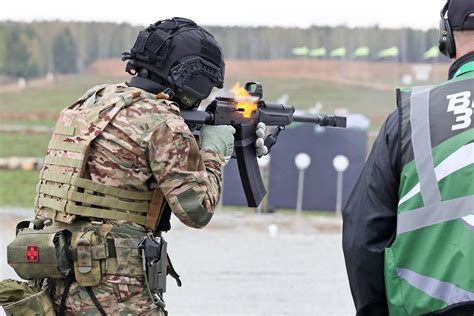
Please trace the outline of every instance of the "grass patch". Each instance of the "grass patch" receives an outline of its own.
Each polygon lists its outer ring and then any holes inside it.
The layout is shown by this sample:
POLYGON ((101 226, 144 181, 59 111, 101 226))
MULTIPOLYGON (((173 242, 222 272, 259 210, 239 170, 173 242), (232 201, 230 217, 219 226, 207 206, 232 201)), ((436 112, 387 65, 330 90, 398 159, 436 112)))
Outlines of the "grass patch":
MULTIPOLYGON (((0 124, 4 126, 12 126, 10 125, 20 126, 18 125, 30 127, 39 126, 43 127, 44 126, 54 127, 56 124, 56 120, 50 119, 37 119, 33 120, 19 119, 9 119, 8 121, 0 119, 0 124)), ((58 114, 59 116, 59 112, 58 110, 58 114)))
POLYGON ((35 192, 35 188, 39 178, 39 174, 38 171, 8 170, 2 170, 0 173, 0 206, 30 207, 32 208, 34 204, 35 192))
POLYGON ((20 91, 0 93, 0 110, 7 112, 11 111, 16 112, 27 112, 33 110, 59 110, 73 103, 94 85, 106 83, 116 83, 121 81, 125 78, 98 77, 86 75, 61 78, 59 82, 40 88, 30 88, 20 91))
POLYGON ((41 157, 45 156, 47 150, 47 146, 50 139, 51 135, 47 134, 35 134, 13 133, 0 133, 0 157, 41 157))

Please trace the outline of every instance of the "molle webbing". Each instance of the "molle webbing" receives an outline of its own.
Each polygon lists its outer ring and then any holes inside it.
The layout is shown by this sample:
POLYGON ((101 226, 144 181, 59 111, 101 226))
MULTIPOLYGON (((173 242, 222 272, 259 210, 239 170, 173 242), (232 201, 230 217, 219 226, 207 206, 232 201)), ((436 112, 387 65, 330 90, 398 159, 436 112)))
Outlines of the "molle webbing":
POLYGON ((56 133, 56 134, 68 136, 74 136, 75 132, 75 127, 65 126, 57 125, 54 132, 56 133))
POLYGON ((69 184, 73 186, 87 190, 94 191, 102 194, 109 195, 119 198, 123 198, 137 200, 150 201, 153 195, 153 191, 140 192, 132 191, 125 190, 108 186, 86 179, 76 176, 72 173, 61 173, 49 171, 43 171, 42 178, 46 180, 65 184, 69 184))
POLYGON ((55 165, 74 168, 81 168, 83 167, 84 159, 78 159, 66 157, 46 156, 44 160, 44 164, 47 165, 55 165))
POLYGON ((149 208, 153 195, 153 191, 143 192, 128 191, 104 185, 90 180, 84 179, 70 173, 60 173, 45 170, 42 175, 42 179, 49 183, 39 185, 37 189, 39 194, 51 197, 39 196, 37 203, 40 208, 45 207, 49 209, 48 213, 49 217, 54 218, 54 213, 59 212, 83 216, 115 220, 125 220, 134 222, 141 225, 145 225, 149 208))
POLYGON ((88 146, 84 144, 74 143, 68 143, 59 141, 51 140, 48 145, 48 149, 61 150, 78 153, 85 154, 88 148, 88 146))
POLYGON ((106 87, 99 86, 90 90, 76 103, 62 111, 52 138, 48 146, 48 154, 45 159, 45 165, 40 175, 40 182, 37 187, 36 207, 37 213, 41 216, 67 223, 72 223, 77 216, 114 220, 123 220, 133 222, 151 229, 155 228, 159 217, 163 198, 157 199, 160 195, 154 195, 154 191, 142 192, 130 191, 112 187, 84 178, 87 173, 86 163, 91 142, 102 133, 112 119, 124 108, 140 100, 141 90, 133 89, 121 94, 103 96, 99 101, 95 102, 95 95, 106 87))

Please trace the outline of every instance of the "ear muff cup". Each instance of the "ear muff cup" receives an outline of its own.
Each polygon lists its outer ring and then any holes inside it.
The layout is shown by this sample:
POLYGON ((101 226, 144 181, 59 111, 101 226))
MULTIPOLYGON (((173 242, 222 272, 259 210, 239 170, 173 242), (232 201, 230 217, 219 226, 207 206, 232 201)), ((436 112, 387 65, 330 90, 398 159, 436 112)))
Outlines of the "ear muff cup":
POLYGON ((456 47, 453 33, 448 19, 445 17, 448 9, 449 1, 448 1, 441 11, 440 29, 439 48, 441 53, 448 57, 452 59, 456 56, 456 47))

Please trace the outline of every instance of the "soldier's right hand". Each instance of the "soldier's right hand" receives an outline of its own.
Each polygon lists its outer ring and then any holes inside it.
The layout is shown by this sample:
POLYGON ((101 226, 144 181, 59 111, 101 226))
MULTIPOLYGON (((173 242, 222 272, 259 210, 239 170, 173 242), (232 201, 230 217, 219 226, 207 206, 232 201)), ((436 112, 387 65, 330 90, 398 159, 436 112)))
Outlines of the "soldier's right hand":
POLYGON ((229 125, 214 126, 212 125, 206 125, 201 128, 200 134, 200 141, 202 149, 210 149, 220 153, 228 160, 232 154, 234 149, 234 135, 236 131, 235 128, 229 125))

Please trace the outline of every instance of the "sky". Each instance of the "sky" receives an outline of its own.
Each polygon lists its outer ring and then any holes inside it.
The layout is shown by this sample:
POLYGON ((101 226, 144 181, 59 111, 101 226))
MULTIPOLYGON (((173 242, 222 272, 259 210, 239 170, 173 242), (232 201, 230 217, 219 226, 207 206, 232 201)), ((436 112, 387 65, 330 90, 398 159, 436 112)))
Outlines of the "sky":
POLYGON ((307 27, 311 25, 347 25, 352 27, 377 25, 390 28, 409 27, 420 29, 437 28, 439 23, 439 13, 446 0, 290 0, 286 1, 278 0, 243 0, 237 1, 219 0, 175 0, 167 2, 162 0, 131 0, 125 1, 91 0, 9 0, 1 3, 0 8, 0 20, 14 20, 21 21, 44 20, 88 21, 127 22, 134 25, 147 25, 161 19, 165 19, 174 16, 180 16, 190 18, 203 25, 236 25, 257 26, 262 25, 307 27))

